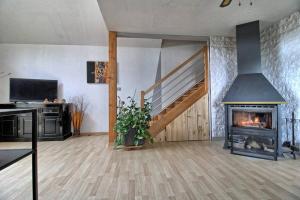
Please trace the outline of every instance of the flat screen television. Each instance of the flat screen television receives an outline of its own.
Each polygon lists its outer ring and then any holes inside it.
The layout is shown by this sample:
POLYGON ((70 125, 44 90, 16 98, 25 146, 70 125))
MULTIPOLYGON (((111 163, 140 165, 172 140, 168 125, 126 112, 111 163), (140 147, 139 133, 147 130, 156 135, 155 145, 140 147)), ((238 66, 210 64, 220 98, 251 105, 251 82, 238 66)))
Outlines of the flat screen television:
POLYGON ((50 80, 32 79, 10 78, 10 100, 11 102, 24 101, 44 101, 47 97, 47 99, 52 101, 57 98, 57 90, 58 84, 57 80, 50 80))

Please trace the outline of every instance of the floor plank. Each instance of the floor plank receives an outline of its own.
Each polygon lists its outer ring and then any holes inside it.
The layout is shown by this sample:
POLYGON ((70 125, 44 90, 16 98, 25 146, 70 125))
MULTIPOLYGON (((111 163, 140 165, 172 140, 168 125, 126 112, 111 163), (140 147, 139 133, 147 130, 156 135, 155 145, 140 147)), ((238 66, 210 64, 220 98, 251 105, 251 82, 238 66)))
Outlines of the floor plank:
MULTIPOLYGON (((214 199, 300 199, 300 160, 281 159, 277 162, 233 155, 222 148, 222 142, 179 142, 157 143, 144 149, 131 151, 113 150, 108 144, 108 138, 105 134, 100 136, 86 136, 71 138, 65 141, 49 142, 39 142, 38 147, 39 177, 39 198, 43 200, 63 199, 67 200, 74 199, 100 200, 113 199, 134 199, 149 200, 156 199, 161 200, 170 199, 214 199)), ((29 157, 0 172, 0 200, 6 200, 14 199, 19 200, 31 199, 31 158, 29 157)), ((24 148, 29 143, 0 143, 0 148, 24 148)))

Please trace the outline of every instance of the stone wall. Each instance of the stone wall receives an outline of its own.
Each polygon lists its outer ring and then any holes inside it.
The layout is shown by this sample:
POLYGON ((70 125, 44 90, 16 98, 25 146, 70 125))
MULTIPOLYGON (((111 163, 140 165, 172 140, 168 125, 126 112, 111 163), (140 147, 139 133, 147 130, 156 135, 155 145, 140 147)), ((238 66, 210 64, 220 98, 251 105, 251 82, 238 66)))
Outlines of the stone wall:
POLYGON ((236 43, 235 38, 223 37, 218 36, 210 37, 210 75, 211 89, 210 93, 211 115, 211 129, 212 137, 217 137, 224 136, 225 131, 225 123, 224 106, 222 103, 223 98, 237 75, 237 62, 236 43))
MULTIPOLYGON (((288 104, 279 106, 279 129, 284 141, 286 137, 286 127, 285 118, 291 116, 292 111, 295 111, 296 118, 300 118, 300 13, 297 12, 281 20, 277 23, 261 31, 261 42, 262 64, 262 72, 286 100, 288 104)), ((215 137, 224 136, 225 121, 224 114, 224 107, 221 102, 237 74, 236 47, 235 38, 214 36, 210 38, 210 66, 211 88, 211 122, 212 136, 215 137)), ((296 133, 300 134, 300 120, 296 125, 296 133)), ((288 132, 291 133, 291 127, 288 123, 288 132)), ((300 142, 300 136, 298 136, 297 141, 300 142)))
MULTIPOLYGON (((297 12, 281 20, 277 23, 267 28, 261 32, 261 42, 262 64, 262 69, 263 73, 285 99, 289 103, 286 105, 281 105, 279 109, 279 126, 283 141, 286 137, 286 129, 285 117, 291 117, 291 112, 295 111, 296 118, 300 118, 300 12, 297 12)), ((298 121, 296 125, 296 132, 298 135, 297 142, 300 142, 300 121, 298 121)), ((291 125, 288 123, 288 131, 291 135, 291 125)))

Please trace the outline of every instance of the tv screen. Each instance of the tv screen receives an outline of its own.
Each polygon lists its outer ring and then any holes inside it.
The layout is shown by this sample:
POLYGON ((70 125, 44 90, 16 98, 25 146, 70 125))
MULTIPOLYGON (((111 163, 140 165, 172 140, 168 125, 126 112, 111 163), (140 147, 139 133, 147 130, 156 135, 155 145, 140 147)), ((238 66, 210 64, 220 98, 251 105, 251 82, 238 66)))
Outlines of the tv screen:
POLYGON ((53 100, 57 98, 57 80, 47 80, 31 79, 27 79, 11 78, 10 81, 10 101, 43 101, 47 98, 49 100, 53 100))

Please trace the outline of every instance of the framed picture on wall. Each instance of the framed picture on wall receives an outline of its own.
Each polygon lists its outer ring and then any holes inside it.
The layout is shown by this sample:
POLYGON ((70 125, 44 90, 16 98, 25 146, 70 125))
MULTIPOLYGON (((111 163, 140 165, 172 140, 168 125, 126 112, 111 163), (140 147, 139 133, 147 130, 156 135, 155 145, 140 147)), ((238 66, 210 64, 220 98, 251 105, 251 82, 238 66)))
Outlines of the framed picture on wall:
POLYGON ((87 61, 87 83, 91 83, 104 84, 108 83, 108 62, 100 61, 87 61))

